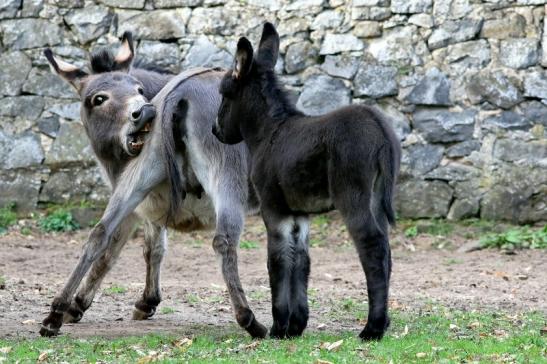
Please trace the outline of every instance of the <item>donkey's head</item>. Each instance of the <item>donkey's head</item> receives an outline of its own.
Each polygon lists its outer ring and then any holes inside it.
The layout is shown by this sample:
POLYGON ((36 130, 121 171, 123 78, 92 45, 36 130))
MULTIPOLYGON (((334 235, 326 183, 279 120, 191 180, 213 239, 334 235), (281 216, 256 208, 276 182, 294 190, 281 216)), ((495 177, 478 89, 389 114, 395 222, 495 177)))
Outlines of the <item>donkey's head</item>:
POLYGON ((217 120, 213 128, 213 134, 222 142, 228 144, 234 144, 242 141, 246 133, 260 134, 262 126, 257 122, 266 118, 281 119, 294 111, 286 96, 278 86, 274 73, 274 68, 279 54, 279 37, 274 26, 270 23, 265 23, 257 54, 253 56, 253 47, 247 38, 243 37, 239 39, 233 69, 228 71, 221 81, 220 90, 222 97, 222 102, 219 109, 217 120))
POLYGON ((134 57, 134 51, 131 33, 127 32, 123 36, 121 47, 115 56, 109 51, 104 49, 91 55, 91 74, 54 56, 50 49, 46 49, 44 53, 54 72, 70 83, 77 91, 81 100, 81 118, 96 154, 101 158, 110 159, 123 159, 124 157, 137 155, 143 147, 145 137, 149 130, 156 113, 154 107, 145 96, 142 83, 128 73, 134 57))

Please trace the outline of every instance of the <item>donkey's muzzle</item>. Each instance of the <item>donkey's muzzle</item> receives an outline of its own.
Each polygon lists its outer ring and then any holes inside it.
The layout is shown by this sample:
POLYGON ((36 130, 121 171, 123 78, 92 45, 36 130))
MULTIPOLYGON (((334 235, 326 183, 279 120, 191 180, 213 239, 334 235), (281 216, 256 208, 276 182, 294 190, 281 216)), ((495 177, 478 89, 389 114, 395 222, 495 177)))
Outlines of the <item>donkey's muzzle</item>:
POLYGON ((132 112, 131 116, 134 126, 136 130, 140 130, 148 123, 152 122, 156 115, 156 110, 154 106, 150 104, 144 104, 139 110, 132 112))

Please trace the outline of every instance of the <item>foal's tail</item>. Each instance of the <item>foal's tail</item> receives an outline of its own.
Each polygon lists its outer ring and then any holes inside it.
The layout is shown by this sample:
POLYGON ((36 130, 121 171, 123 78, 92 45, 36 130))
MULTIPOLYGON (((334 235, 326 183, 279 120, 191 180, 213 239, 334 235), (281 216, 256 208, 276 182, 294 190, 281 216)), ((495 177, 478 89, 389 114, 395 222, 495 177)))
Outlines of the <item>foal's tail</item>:
POLYGON ((401 155, 401 146, 393 130, 385 124, 381 123, 386 139, 386 143, 380 148, 378 156, 380 173, 380 178, 381 206, 385 213, 389 223, 393 226, 395 225, 395 214, 393 206, 393 198, 396 181, 399 170, 401 155))

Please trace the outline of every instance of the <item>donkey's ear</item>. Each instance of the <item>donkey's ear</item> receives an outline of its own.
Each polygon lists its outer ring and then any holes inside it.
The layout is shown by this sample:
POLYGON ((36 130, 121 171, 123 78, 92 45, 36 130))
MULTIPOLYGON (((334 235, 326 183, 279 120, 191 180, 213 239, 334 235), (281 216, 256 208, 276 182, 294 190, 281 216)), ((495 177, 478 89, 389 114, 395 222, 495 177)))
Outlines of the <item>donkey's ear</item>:
POLYGON ((81 88, 81 83, 82 79, 88 75, 87 73, 77 67, 62 60, 54 56, 52 50, 48 48, 44 50, 44 54, 49 63, 52 70, 61 77, 67 81, 79 92, 81 88))
POLYGON ((116 64, 116 70, 123 71, 129 71, 134 57, 134 49, 132 33, 128 31, 125 31, 122 37, 122 43, 120 48, 117 54, 114 59, 116 64))
POLYGON ((277 61, 279 52, 279 45, 280 43, 279 36, 273 24, 266 22, 264 25, 257 56, 257 63, 266 68, 270 70, 273 70, 277 61))
POLYGON ((251 44, 247 38, 243 37, 238 40, 237 49, 235 57, 235 62, 234 69, 232 75, 234 79, 240 79, 247 75, 251 69, 253 58, 253 49, 251 44))

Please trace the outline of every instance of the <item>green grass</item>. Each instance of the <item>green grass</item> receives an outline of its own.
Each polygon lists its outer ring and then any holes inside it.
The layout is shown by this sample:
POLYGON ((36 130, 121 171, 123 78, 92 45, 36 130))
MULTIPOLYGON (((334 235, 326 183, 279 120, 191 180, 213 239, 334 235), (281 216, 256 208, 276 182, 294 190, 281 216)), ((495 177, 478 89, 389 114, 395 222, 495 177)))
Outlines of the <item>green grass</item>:
POLYGON ((547 224, 542 228, 538 229, 534 229, 527 227, 517 227, 509 229, 500 233, 488 234, 480 239, 481 246, 487 248, 498 248, 508 250, 531 248, 530 249, 547 249, 547 224))
POLYGON ((308 330, 301 338, 280 341, 268 339, 255 342, 239 329, 232 325, 221 327, 193 327, 196 336, 157 335, 151 334, 142 336, 111 339, 98 338, 74 339, 64 336, 54 339, 20 339, 0 340, 0 361, 28 363, 36 362, 41 354, 44 362, 88 362, 145 363, 155 360, 170 363, 197 363, 210 362, 233 363, 343 363, 369 362, 374 363, 460 363, 464 362, 497 363, 547 363, 547 338, 540 333, 545 323, 545 316, 536 312, 518 316, 509 316, 493 313, 474 313, 454 312, 441 309, 419 315, 404 313, 393 313, 392 327, 381 342, 363 342, 356 337, 358 330, 357 324, 354 332, 312 332, 308 330), (330 350, 328 343, 338 342, 339 346, 330 350))
POLYGON ((127 288, 122 286, 114 285, 104 289, 103 292, 106 294, 114 295, 117 294, 123 294, 127 292, 127 288))
POLYGON ((241 242, 240 240, 240 248, 243 249, 257 249, 259 246, 258 242, 246 240, 242 240, 241 242))
POLYGON ((170 307, 165 306, 160 308, 160 313, 163 314, 172 314, 176 312, 176 310, 175 309, 170 307))
POLYGON ((72 231, 76 230, 80 228, 79 224, 74 220, 70 211, 61 207, 59 207, 54 209, 45 216, 39 218, 38 223, 39 228, 46 232, 63 232, 72 231))
POLYGON ((0 275, 0 289, 5 289, 6 285, 6 280, 4 276, 0 275))
POLYGON ((15 210, 15 204, 12 203, 0 208, 0 234, 6 232, 9 226, 14 225, 17 221, 17 215, 14 210, 15 210))

